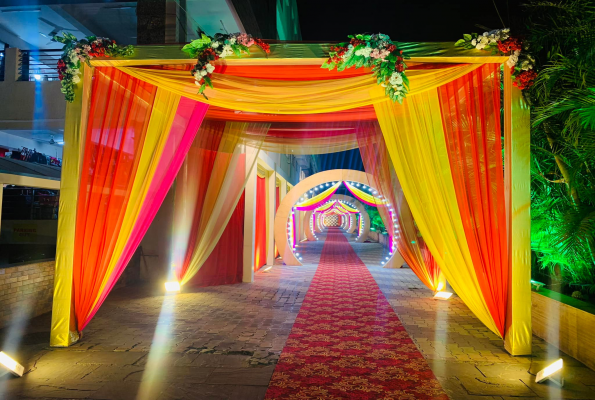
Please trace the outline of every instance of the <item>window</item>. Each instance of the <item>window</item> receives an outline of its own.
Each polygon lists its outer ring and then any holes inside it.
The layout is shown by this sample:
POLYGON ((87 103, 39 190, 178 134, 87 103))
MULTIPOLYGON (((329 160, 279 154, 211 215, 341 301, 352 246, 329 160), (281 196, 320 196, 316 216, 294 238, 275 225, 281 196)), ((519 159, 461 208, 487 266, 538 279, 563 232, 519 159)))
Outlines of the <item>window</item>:
POLYGON ((39 188, 25 187, 10 185, 4 185, 2 195, 2 205, 0 225, 0 266, 7 267, 13 264, 18 264, 55 258, 57 233, 57 224, 59 197, 59 191, 39 188))

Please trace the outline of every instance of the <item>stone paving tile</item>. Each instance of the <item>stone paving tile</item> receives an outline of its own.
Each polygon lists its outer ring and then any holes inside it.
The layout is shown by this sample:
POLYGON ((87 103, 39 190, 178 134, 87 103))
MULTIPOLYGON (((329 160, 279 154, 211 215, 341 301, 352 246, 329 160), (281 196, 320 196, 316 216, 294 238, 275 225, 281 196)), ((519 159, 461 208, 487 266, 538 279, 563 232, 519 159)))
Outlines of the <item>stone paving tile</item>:
MULTIPOLYGON (((419 349, 429 362, 432 369, 444 388, 452 399, 493 398, 508 398, 595 399, 595 372, 537 337, 533 336, 533 357, 512 357, 504 349, 502 340, 488 330, 470 311, 456 295, 447 301, 433 299, 432 292, 423 285, 409 268, 395 269, 385 269, 369 263, 368 268, 419 349), (548 384, 535 384, 535 373, 560 357, 564 359, 565 388, 560 389, 548 384)), ((363 246, 355 243, 354 247, 363 246)))
MULTIPOLYGON (((19 348, 13 354, 26 365, 27 374, 21 379, 0 378, 0 399, 73 399, 126 400, 135 399, 139 393, 150 393, 142 398, 164 400, 182 399, 247 400, 263 399, 275 364, 288 336, 316 269, 325 235, 320 233, 318 242, 299 243, 298 247, 304 267, 281 266, 278 259, 270 272, 256 272, 255 283, 203 288, 168 297, 150 288, 134 287, 114 291, 87 328, 82 341, 67 349, 48 348, 50 314, 33 319, 22 335, 10 335, 9 330, 0 331, 0 342, 7 348, 19 348), (155 339, 156 328, 166 333, 167 341, 155 339)), ((503 348, 502 342, 477 320, 456 295, 448 301, 436 301, 409 269, 384 269, 378 266, 387 253, 377 244, 356 244, 351 236, 352 245, 363 260, 451 399, 471 400, 553 399, 595 399, 595 373, 536 337, 533 341, 534 357, 510 357, 503 348), (566 384, 562 389, 549 385, 535 385, 533 374, 558 356, 564 357, 566 384)))

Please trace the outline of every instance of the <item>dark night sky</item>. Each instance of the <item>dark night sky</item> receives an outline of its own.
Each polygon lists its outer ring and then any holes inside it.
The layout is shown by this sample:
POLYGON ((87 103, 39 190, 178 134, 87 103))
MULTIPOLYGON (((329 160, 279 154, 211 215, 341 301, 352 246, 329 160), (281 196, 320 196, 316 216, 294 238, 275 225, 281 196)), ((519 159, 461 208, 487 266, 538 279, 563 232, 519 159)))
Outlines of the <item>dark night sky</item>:
POLYGON ((410 42, 433 41, 456 41, 464 33, 484 31, 474 25, 478 24, 493 29, 503 28, 493 3, 495 3, 506 25, 515 27, 520 10, 520 0, 447 0, 439 1, 417 0, 297 0, 300 24, 303 41, 339 42, 347 40, 347 35, 358 33, 383 33, 389 35, 393 41, 410 42))
MULTIPOLYGON (((492 29, 499 29, 503 27, 494 5, 496 5, 506 26, 514 28, 519 26, 520 1, 516 0, 456 0, 452 1, 404 0, 297 0, 302 39, 306 41, 328 42, 332 43, 346 41, 349 34, 364 33, 383 33, 389 35, 393 41, 407 42, 440 41, 457 41, 465 33, 477 32, 481 33, 485 30, 475 24, 492 29)), ((363 166, 358 149, 346 152, 323 155, 319 157, 320 170, 341 168, 363 170, 363 166)))

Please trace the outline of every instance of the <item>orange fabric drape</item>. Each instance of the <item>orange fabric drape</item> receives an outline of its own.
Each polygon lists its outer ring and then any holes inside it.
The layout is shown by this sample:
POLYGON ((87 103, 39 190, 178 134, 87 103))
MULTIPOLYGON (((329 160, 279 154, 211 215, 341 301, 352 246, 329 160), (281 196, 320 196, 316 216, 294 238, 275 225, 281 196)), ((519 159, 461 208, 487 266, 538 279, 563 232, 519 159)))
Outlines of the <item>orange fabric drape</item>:
POLYGON ((370 186, 375 188, 392 207, 387 207, 383 205, 377 207, 385 223, 387 230, 395 240, 397 249, 407 264, 421 281, 431 290, 438 290, 441 283, 444 279, 436 262, 424 242, 415 225, 413 217, 393 168, 391 162, 382 133, 377 124, 369 124, 368 132, 362 131, 358 136, 359 149, 367 175, 372 177, 373 182, 367 182, 370 186))
POLYGON ((157 90, 156 87, 129 76, 113 68, 107 68, 104 72, 96 74, 93 84, 92 96, 81 173, 77 211, 73 277, 73 295, 74 309, 79 331, 83 326, 99 295, 104 276, 107 272, 122 225, 132 188, 157 90))
POLYGON ((448 153, 457 200, 476 275, 485 301, 496 324, 503 336, 507 306, 509 273, 508 268, 504 184, 500 118, 500 66, 495 64, 486 64, 480 68, 438 89, 448 153))
POLYGON ((256 206, 255 213, 255 253, 254 268, 257 270, 266 264, 267 259, 266 248, 267 231, 266 226, 267 221, 266 214, 266 179, 257 176, 256 206))

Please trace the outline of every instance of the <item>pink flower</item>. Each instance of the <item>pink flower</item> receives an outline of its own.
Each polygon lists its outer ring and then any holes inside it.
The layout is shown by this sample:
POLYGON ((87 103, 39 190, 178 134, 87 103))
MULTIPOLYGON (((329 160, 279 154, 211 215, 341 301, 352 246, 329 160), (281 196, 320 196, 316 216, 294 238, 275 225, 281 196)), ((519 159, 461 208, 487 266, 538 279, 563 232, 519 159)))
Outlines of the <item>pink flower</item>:
POLYGON ((236 39, 238 43, 247 47, 254 45, 254 41, 251 35, 245 34, 247 33, 242 33, 236 37, 236 39))
POLYGON ((370 57, 377 59, 384 59, 389 53, 389 51, 385 49, 381 50, 377 49, 375 49, 370 53, 370 57))

